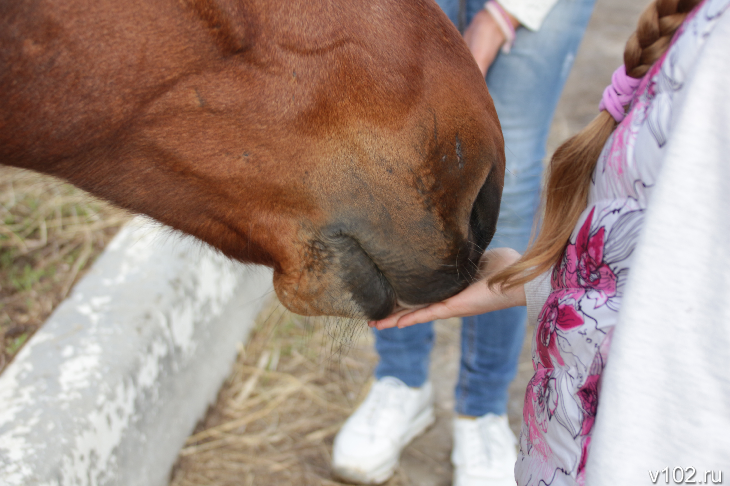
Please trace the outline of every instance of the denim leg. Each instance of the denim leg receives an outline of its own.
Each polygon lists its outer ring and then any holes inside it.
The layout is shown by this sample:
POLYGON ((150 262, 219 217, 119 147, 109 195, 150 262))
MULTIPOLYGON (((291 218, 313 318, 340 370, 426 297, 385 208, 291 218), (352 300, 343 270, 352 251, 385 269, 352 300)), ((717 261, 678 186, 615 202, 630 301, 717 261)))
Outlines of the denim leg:
MULTIPOLYGON (((500 53, 488 71, 486 80, 498 114, 504 135, 507 169, 498 226, 490 247, 510 247, 522 252, 526 249, 539 201, 539 192, 546 141, 554 111, 592 11, 594 0, 560 0, 548 15, 539 31, 533 32, 523 28, 518 30, 516 40, 509 55, 500 53)), ((488 413, 502 414, 506 412, 507 388, 514 377, 525 331, 526 310, 524 306, 462 319, 462 354, 460 372, 455 392, 457 413, 478 416, 488 413)), ((436 0, 452 20, 457 20, 459 0, 436 0)), ((467 4, 467 23, 483 6, 483 0, 469 0, 467 4)))
POLYGON ((376 341, 375 348, 381 358, 375 370, 375 377, 379 379, 386 376, 392 376, 398 378, 410 387, 419 387, 424 384, 428 377, 430 354, 434 341, 433 323, 429 322, 401 329, 393 328, 380 331, 374 329, 376 341))
POLYGON ((505 413, 508 399, 508 388, 516 373, 517 363, 524 339, 526 314, 526 307, 515 307, 491 313, 462 318, 461 363, 459 377, 455 391, 456 405, 456 412, 463 415, 480 416, 490 413, 501 415, 505 413))
MULTIPOLYGON (((505 140, 507 170, 498 225, 491 247, 510 247, 522 252, 526 248, 539 200, 539 191, 546 140, 554 111, 591 13, 595 0, 560 0, 548 15, 538 33, 519 28, 511 53, 505 55, 500 53, 487 74, 486 80, 498 113, 505 140)), ((462 354, 459 378, 455 392, 457 413, 478 416, 488 413, 504 414, 506 410, 507 389, 515 374, 525 330, 526 311, 523 306, 464 319, 462 326, 462 354)), ((432 323, 409 327, 376 332, 376 348, 381 358, 375 377, 396 376, 411 386, 419 386, 427 379, 429 356, 433 343, 432 323)), ((452 21, 457 21, 459 0, 436 0, 452 21)), ((467 23, 483 6, 483 0, 469 0, 467 6, 467 23)))

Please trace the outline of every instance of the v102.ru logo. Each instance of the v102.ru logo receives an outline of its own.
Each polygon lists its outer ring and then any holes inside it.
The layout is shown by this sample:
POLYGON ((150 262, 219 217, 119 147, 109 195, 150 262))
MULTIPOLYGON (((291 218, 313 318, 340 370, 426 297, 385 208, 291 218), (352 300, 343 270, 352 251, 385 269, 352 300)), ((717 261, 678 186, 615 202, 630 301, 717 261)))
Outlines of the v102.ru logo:
POLYGON ((671 468, 667 467, 656 471, 648 470, 651 482, 655 484, 659 482, 679 484, 722 484, 722 471, 717 471, 707 470, 698 474, 696 468, 692 467, 677 467, 671 468))

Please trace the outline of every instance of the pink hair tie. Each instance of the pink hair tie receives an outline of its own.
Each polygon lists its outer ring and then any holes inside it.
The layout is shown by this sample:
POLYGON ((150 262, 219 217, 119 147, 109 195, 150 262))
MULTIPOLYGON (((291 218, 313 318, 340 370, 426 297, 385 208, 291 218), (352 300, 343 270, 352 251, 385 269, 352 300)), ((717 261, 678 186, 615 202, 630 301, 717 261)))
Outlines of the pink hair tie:
POLYGON ((516 34, 511 18, 501 5, 494 0, 490 0, 485 3, 484 7, 494 19, 500 29, 505 37, 505 42, 502 46, 502 53, 509 53, 514 42, 516 34))
POLYGON ((615 70, 612 76, 612 83, 605 88, 599 107, 599 111, 607 110, 617 122, 618 124, 626 117, 624 106, 630 103, 642 79, 633 78, 627 75, 625 70, 625 66, 621 65, 618 69, 615 70))

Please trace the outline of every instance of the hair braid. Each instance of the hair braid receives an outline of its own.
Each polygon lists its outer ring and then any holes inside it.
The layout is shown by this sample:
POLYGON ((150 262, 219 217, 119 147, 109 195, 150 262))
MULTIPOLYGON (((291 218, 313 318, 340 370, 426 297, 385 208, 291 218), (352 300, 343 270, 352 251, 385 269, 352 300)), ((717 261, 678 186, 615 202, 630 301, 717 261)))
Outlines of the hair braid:
MULTIPOLYGON (((616 126, 616 122, 608 112, 602 110, 588 126, 562 144, 556 151, 551 160, 542 197, 544 209, 540 230, 528 249, 519 261, 491 277, 489 285, 501 285, 507 288, 527 282, 559 263, 570 236, 581 214, 586 207, 590 183, 597 161, 605 143, 616 126)), ((627 74, 634 78, 641 78, 664 53, 670 44, 673 35, 689 13, 702 0, 655 0, 640 16, 637 28, 627 42, 624 53, 624 62, 627 74)))
POLYGON ((700 0, 658 0, 648 6, 640 16, 637 29, 627 42, 624 53, 624 62, 627 74, 633 78, 642 78, 650 68, 661 56, 666 50, 676 29, 680 26, 689 12, 698 4, 700 0))

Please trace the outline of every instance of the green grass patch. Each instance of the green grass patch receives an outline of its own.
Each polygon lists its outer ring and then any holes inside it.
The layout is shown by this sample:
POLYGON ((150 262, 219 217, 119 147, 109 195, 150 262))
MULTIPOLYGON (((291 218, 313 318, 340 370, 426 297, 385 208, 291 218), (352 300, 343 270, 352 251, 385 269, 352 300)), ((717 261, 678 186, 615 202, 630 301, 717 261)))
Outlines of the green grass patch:
POLYGON ((13 355, 23 346, 30 336, 30 333, 26 332, 14 338, 8 339, 5 341, 9 341, 9 344, 6 344, 5 348, 5 352, 10 355, 13 355))

